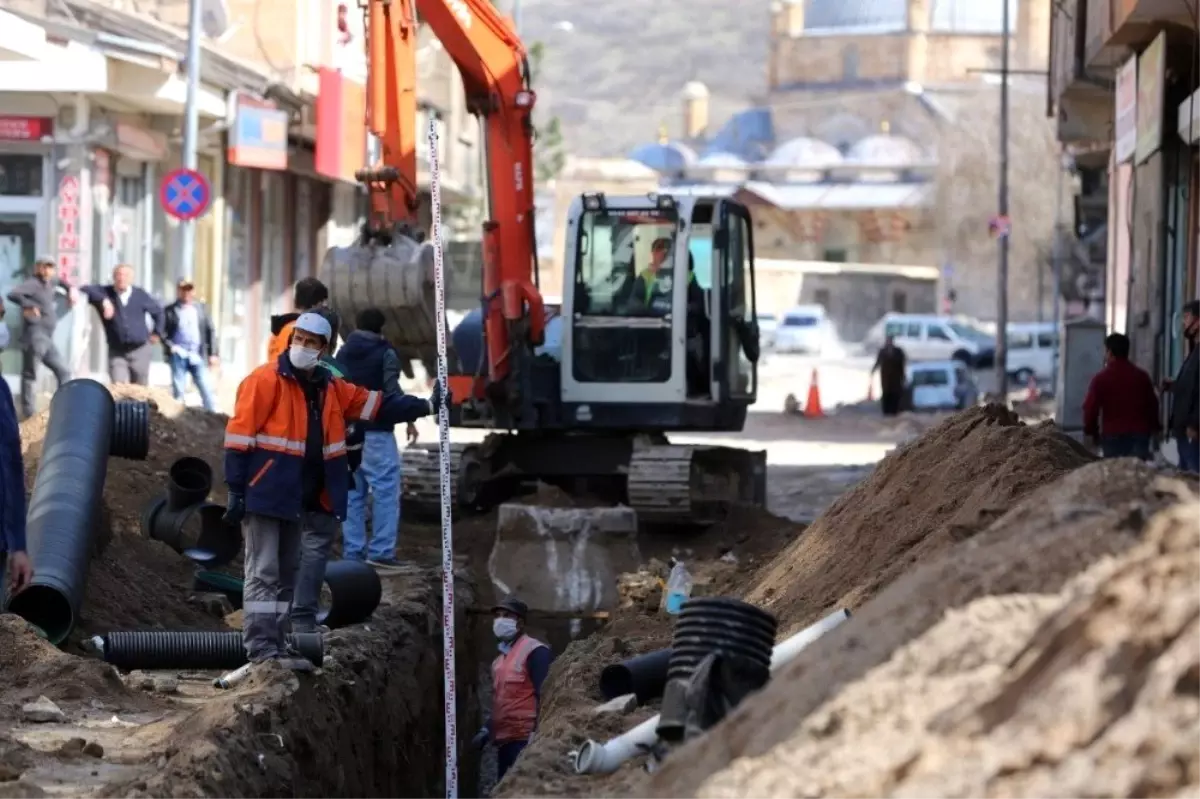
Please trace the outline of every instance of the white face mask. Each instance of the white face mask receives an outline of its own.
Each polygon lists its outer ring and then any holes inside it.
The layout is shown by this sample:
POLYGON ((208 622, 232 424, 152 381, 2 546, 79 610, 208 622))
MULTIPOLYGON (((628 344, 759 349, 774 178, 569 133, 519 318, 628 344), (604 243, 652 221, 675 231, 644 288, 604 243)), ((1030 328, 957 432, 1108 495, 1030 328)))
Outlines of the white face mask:
POLYGON ((513 618, 502 617, 494 619, 493 624, 493 632, 496 638, 505 642, 510 641, 516 637, 517 633, 517 621, 513 618))
POLYGON ((300 370, 309 370, 316 366, 319 360, 320 354, 319 350, 292 345, 289 350, 289 359, 293 367, 300 370))

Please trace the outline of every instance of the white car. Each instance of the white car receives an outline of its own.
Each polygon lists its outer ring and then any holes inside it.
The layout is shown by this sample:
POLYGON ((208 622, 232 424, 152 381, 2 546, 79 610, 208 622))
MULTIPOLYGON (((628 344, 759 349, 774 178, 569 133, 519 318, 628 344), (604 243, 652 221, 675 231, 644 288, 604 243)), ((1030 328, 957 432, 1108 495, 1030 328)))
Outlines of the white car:
POLYGON ((904 350, 909 360, 915 361, 938 360, 958 360, 974 368, 985 368, 994 362, 994 337, 965 319, 932 315, 888 313, 871 328, 864 341, 870 350, 882 346, 887 335, 893 337, 895 344, 904 350))
POLYGON ((773 314, 769 313, 759 313, 757 316, 757 321, 760 337, 760 346, 763 351, 775 348, 778 323, 777 317, 773 314))
POLYGON ((1016 383, 1023 385, 1027 384, 1031 376, 1040 379, 1054 379, 1054 352, 1058 342, 1058 334, 1054 323, 1014 323, 1007 326, 1007 353, 1006 366, 1008 374, 1016 383))
POLYGON ((838 340, 837 334, 823 307, 818 305, 810 305, 793 308, 784 314, 775 333, 775 349, 779 352, 819 355, 834 348, 838 340))
POLYGON ((967 367, 957 360, 923 362, 910 364, 906 369, 911 396, 911 408, 916 411, 962 409, 978 404, 979 391, 967 367))

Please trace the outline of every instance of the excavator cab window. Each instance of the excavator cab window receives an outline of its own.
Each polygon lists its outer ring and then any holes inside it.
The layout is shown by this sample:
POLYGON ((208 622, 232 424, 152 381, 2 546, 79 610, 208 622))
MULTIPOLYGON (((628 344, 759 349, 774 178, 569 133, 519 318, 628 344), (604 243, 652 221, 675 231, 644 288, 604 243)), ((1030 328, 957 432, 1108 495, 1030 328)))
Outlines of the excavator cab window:
POLYGON ((726 366, 725 380, 730 396, 736 398, 754 397, 756 393, 757 363, 759 355, 759 335, 757 327, 752 227, 748 210, 741 204, 725 200, 721 205, 720 225, 723 248, 720 255, 721 273, 721 310, 727 332, 724 341, 722 360, 726 366))
POLYGON ((577 264, 574 287, 573 350, 573 377, 580 382, 611 383, 665 383, 671 378, 672 259, 678 236, 678 217, 674 209, 636 209, 604 208, 584 211, 580 221, 577 264))

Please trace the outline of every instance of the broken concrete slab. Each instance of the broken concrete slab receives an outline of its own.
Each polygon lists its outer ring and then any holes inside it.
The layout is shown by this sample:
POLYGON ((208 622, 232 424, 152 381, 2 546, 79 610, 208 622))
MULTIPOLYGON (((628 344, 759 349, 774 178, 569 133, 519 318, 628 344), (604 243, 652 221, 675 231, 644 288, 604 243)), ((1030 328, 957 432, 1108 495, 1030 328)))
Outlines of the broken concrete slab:
POLYGON ((596 707, 592 711, 593 715, 610 714, 627 714, 633 711, 638 705, 636 694, 631 693, 616 697, 596 707))
POLYGON ((22 715, 24 720, 35 723, 60 723, 66 721, 66 714, 52 701, 43 695, 36 700, 22 706, 22 715))

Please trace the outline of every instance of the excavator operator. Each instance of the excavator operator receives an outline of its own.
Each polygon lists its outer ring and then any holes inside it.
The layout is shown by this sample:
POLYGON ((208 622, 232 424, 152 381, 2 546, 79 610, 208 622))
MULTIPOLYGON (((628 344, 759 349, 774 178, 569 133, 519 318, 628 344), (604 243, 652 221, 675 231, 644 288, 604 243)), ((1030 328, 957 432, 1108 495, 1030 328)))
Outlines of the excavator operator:
MULTIPOLYGON (((688 252, 687 316, 686 323, 688 396, 705 396, 708 392, 706 377, 708 358, 709 325, 704 293, 695 276, 694 257, 688 252)), ((663 316, 671 312, 673 279, 671 265, 672 238, 662 237, 655 240, 651 247, 650 263, 634 280, 631 296, 634 302, 642 304, 652 315, 663 316)))
POLYGON ((404 424, 435 413, 451 399, 436 381, 429 400, 402 394, 387 395, 353 385, 334 375, 319 361, 333 334, 329 321, 319 313, 301 313, 293 323, 288 349, 277 361, 259 366, 239 384, 234 413, 226 426, 224 467, 229 496, 225 521, 242 525, 245 544, 244 641, 249 661, 279 660, 286 668, 308 671, 312 665, 292 655, 284 640, 294 593, 300 610, 315 610, 320 585, 297 585, 303 533, 335 528, 346 516, 350 473, 347 464, 346 424, 350 419, 404 424))

